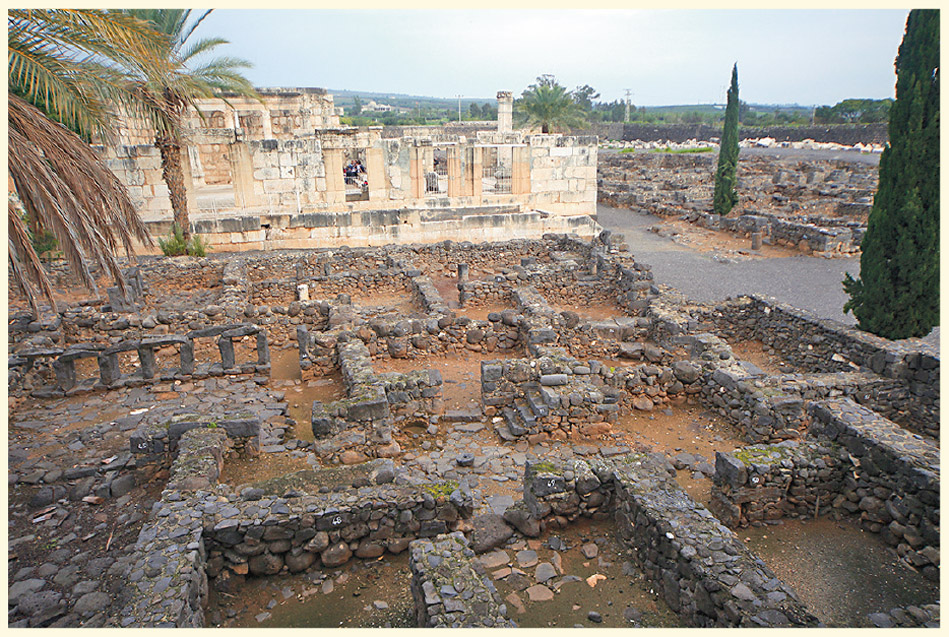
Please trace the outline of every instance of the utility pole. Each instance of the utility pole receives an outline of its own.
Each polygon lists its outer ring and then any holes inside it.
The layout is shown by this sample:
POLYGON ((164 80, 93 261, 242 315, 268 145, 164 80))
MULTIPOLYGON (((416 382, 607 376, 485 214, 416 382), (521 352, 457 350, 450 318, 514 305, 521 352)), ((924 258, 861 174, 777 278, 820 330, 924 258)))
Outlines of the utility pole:
POLYGON ((624 121, 628 123, 630 120, 630 103, 631 89, 625 89, 626 97, 625 119, 624 121))
POLYGON ((458 98, 458 121, 461 122, 461 98, 462 96, 460 94, 455 96, 458 98))

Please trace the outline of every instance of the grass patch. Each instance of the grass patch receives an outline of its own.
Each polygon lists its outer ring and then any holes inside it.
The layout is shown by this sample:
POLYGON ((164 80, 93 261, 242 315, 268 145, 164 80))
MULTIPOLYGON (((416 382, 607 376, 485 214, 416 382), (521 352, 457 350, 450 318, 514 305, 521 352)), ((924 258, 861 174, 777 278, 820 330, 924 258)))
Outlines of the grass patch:
POLYGON ((666 149, 662 148, 651 149, 647 152, 654 153, 686 154, 694 154, 711 152, 715 149, 711 147, 699 147, 697 148, 666 149))
POLYGON ((437 499, 440 498, 446 498, 450 496, 452 492, 458 488, 458 482, 450 480, 440 483, 426 485, 422 488, 437 499))

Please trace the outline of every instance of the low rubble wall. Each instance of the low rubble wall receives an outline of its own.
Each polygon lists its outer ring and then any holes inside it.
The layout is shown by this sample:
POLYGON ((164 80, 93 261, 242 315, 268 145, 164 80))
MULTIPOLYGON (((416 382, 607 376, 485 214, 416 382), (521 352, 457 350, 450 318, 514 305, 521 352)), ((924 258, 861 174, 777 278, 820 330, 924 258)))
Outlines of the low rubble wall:
POLYGON ((939 448, 935 443, 905 430, 870 410, 844 397, 809 404, 808 412, 812 420, 810 433, 819 439, 833 441, 845 448, 852 466, 846 473, 841 490, 832 505, 859 517, 863 528, 871 532, 880 533, 885 542, 895 547, 899 556, 929 579, 939 580, 939 448))
POLYGON ((571 467, 557 467, 548 462, 527 464, 525 471, 525 501, 532 515, 540 519, 554 514, 570 518, 583 514, 602 515, 602 511, 611 511, 623 542, 632 549, 647 577, 655 583, 669 607, 691 626, 816 626, 819 622, 804 606, 790 588, 779 580, 761 560, 752 554, 736 536, 701 505, 692 500, 673 479, 674 469, 659 455, 633 454, 614 462, 575 462, 571 467))
POLYGON ((842 448, 835 443, 810 441, 787 441, 774 445, 754 445, 730 452, 716 452, 716 467, 709 508, 723 523, 732 528, 744 527, 752 523, 789 517, 809 518, 830 512, 842 486, 845 471, 850 465, 841 454, 842 448))
POLYGON ((821 319, 809 313, 762 297, 753 296, 718 306, 710 317, 724 337, 736 340, 758 340, 780 352, 782 357, 801 371, 815 373, 850 371, 864 369, 896 382, 885 387, 875 385, 872 391, 863 391, 864 400, 876 410, 920 433, 939 439, 939 348, 920 341, 891 341, 829 319, 821 319))
POLYGON ((409 544, 411 579, 410 586, 416 610, 417 623, 418 627, 451 628, 470 627, 489 628, 516 626, 507 616, 506 607, 501 601, 494 585, 486 575, 476 571, 473 560, 475 555, 462 532, 437 535, 431 539, 418 539, 409 544))

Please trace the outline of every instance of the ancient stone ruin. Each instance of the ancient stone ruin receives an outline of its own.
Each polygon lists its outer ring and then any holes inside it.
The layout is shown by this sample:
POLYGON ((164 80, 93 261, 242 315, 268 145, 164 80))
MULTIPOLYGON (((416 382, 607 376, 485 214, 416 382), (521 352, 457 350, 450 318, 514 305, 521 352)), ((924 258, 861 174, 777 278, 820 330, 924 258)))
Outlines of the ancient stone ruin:
MULTIPOLYGON (((661 290, 648 267, 627 250, 623 237, 604 231, 589 239, 563 233, 491 243, 454 242, 235 254, 196 259, 143 259, 129 276, 138 282, 127 296, 65 305, 62 313, 32 319, 14 307, 9 324, 10 626, 225 626, 245 618, 263 624, 294 603, 308 625, 338 605, 365 625, 476 626, 548 625, 530 613, 559 613, 570 624, 712 626, 939 625, 939 351, 923 342, 891 342, 762 297, 745 297, 706 307, 661 290), (918 592, 916 601, 867 608, 842 620, 782 576, 787 560, 807 571, 807 550, 780 558, 750 537, 823 521, 894 553, 918 592)), ((69 277, 53 267, 54 283, 63 288, 69 277)))
MULTIPOLYGON (((570 232, 591 238, 597 230, 588 217, 595 215, 597 146, 596 136, 535 135, 512 129, 512 93, 500 91, 497 129, 458 132, 417 127, 391 138, 382 127, 341 127, 331 94, 322 89, 295 89, 261 89, 263 103, 247 98, 208 99, 191 111, 181 160, 193 231, 203 236, 218 251, 231 251, 462 240, 492 241, 516 237, 538 237, 547 232, 570 232), (346 167, 358 160, 361 170, 347 174, 346 167)), ((127 188, 153 237, 168 235, 172 225, 171 203, 162 175, 160 156, 140 123, 129 117, 117 144, 99 147, 101 157, 127 188)))
POLYGON ((605 155, 598 165, 599 201, 608 205, 651 213, 663 217, 682 218, 701 227, 725 231, 749 238, 757 235, 758 249, 762 243, 793 247, 805 253, 823 257, 850 256, 859 251, 876 187, 876 166, 869 164, 836 160, 800 160, 751 157, 739 159, 739 190, 742 194, 739 211, 725 218, 713 213, 711 206, 716 156, 709 154, 634 153, 605 155))

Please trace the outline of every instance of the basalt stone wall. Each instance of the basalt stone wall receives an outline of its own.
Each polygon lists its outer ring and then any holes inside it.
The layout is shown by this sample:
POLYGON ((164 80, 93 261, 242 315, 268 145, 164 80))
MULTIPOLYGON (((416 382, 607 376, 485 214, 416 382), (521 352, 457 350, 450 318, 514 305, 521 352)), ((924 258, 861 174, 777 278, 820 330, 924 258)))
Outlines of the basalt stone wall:
POLYGON ((532 516, 538 519, 560 516, 565 522, 580 516, 600 517, 612 513, 622 539, 632 550, 647 577, 655 583, 669 607, 692 626, 817 626, 818 620, 808 612, 792 590, 777 578, 763 562, 749 551, 739 539, 700 504, 695 502, 674 480, 675 470, 664 457, 650 454, 633 454, 616 461, 574 462, 562 468, 547 462, 528 464, 525 471, 524 500, 532 516))
POLYGON ((630 456, 616 465, 613 474, 616 502, 614 515, 620 535, 633 550, 647 577, 656 583, 669 607, 688 623, 695 626, 817 626, 818 621, 799 600, 794 592, 785 584, 728 529, 703 507, 690 498, 673 479, 667 461, 643 454, 630 456))
POLYGON ((512 305, 512 284, 505 279, 499 280, 486 279, 480 280, 466 281, 459 283, 459 305, 464 308, 476 308, 488 305, 512 305))
POLYGON ((506 269, 512 269, 521 264, 522 259, 532 258, 541 263, 549 262, 549 247, 545 241, 516 239, 505 242, 473 243, 448 241, 430 245, 414 246, 404 251, 416 266, 431 276, 441 273, 446 276, 457 275, 456 263, 465 263, 483 270, 488 270, 499 273, 506 269))
POLYGON ((468 541, 461 532, 437 535, 431 539, 421 539, 411 542, 409 564, 412 575, 410 585, 415 606, 418 626, 442 628, 477 627, 483 628, 516 626, 507 616, 506 607, 501 601, 493 582, 482 572, 477 571, 473 560, 475 555, 468 545, 468 541))
POLYGON ((203 627, 208 586, 201 505, 194 501, 203 494, 195 489, 208 489, 215 485, 222 469, 226 432, 221 429, 198 428, 184 432, 178 444, 178 456, 173 460, 169 483, 140 533, 135 546, 135 558, 129 574, 128 599, 118 618, 120 626, 153 627, 203 627))
MULTIPOLYGON (((833 142, 848 145, 873 143, 882 144, 888 140, 887 123, 874 124, 786 127, 739 127, 739 139, 756 139, 770 137, 778 141, 801 141, 808 139, 820 142, 833 142)), ((701 124, 677 124, 673 125, 635 124, 624 124, 622 141, 669 141, 680 143, 693 139, 708 141, 721 138, 722 128, 701 124)))
POLYGON ((821 440, 833 441, 845 448, 852 466, 845 475, 841 490, 832 505, 859 516, 864 529, 879 534, 906 561, 929 579, 939 580, 939 448, 934 442, 910 433, 883 417, 845 398, 836 398, 810 404, 808 410, 812 419, 811 434, 821 440))
POLYGON ((548 357, 536 359, 510 359, 502 361, 483 361, 481 365, 482 400, 486 413, 496 413, 500 409, 511 436, 538 436, 565 439, 578 432, 588 436, 609 431, 610 423, 614 422, 619 410, 620 393, 609 387, 595 385, 591 367, 569 359, 558 360, 548 357))
POLYGON ((416 359, 422 365, 429 357, 466 351, 483 352, 506 352, 516 350, 522 343, 520 331, 512 315, 505 319, 499 315, 486 321, 478 321, 463 317, 443 316, 437 319, 370 320, 368 324, 348 330, 319 331, 311 332, 301 326, 297 333, 298 344, 302 344, 301 364, 304 369, 314 367, 324 374, 336 369, 335 348, 340 338, 356 338, 365 344, 372 360, 403 359, 416 359))
MULTIPOLYGON (((860 251, 860 242, 865 231, 865 226, 855 224, 853 228, 822 219, 820 225, 782 219, 770 214, 753 215, 747 214, 732 218, 705 212, 693 211, 688 214, 688 219, 699 226, 715 230, 723 230, 748 236, 755 231, 770 239, 771 243, 795 247, 824 256, 846 256, 860 251)), ((682 212, 672 209, 667 209, 668 214, 678 216, 682 212)))
POLYGON ((730 452, 716 452, 716 467, 709 508, 723 523, 732 528, 744 527, 752 523, 791 517, 810 518, 832 511, 835 499, 839 495, 845 472, 851 465, 844 450, 834 442, 804 441, 786 441, 775 445, 759 445, 746 447, 730 452))
MULTIPOLYGON (((129 438, 130 453, 146 457, 153 456, 166 456, 179 450, 179 442, 189 431, 207 429, 224 434, 228 439, 226 447, 230 451, 235 451, 244 456, 255 456, 259 453, 261 424, 260 420, 247 414, 234 413, 235 418, 218 422, 207 420, 196 413, 180 414, 165 422, 147 424, 136 429, 129 438)), ((211 481, 216 483, 216 473, 211 481)), ((209 475, 199 472, 201 476, 209 475)))
POLYGON ((259 500, 244 501, 234 498, 204 519, 204 540, 208 557, 208 576, 229 581, 227 585, 248 575, 274 575, 282 571, 299 572, 320 565, 325 568, 337 568, 353 557, 373 559, 388 553, 401 553, 418 537, 431 537, 456 530, 462 519, 470 517, 472 504, 470 493, 452 482, 419 487, 372 486, 359 488, 345 492, 287 498, 265 497, 259 500))
POLYGON ((436 412, 440 404, 442 378, 437 370, 419 370, 404 374, 398 373, 377 374, 373 371, 368 350, 359 339, 349 339, 336 344, 336 357, 347 391, 346 398, 329 403, 315 401, 312 406, 311 424, 314 435, 317 440, 331 437, 351 427, 371 427, 373 441, 384 443, 390 442, 388 427, 391 418, 411 416, 424 417, 436 412))
POLYGON ((917 606, 913 605, 895 608, 885 613, 871 613, 867 617, 873 625, 881 628, 904 627, 916 627, 939 628, 940 624, 940 603, 917 606))
POLYGON ((831 372, 867 369, 883 377, 899 381, 903 388, 902 392, 889 391, 887 395, 904 401, 899 406, 890 398, 885 401, 892 406, 883 410, 889 413, 899 412, 900 423, 939 439, 939 348, 919 341, 894 342, 831 320, 818 318, 804 311, 760 297, 752 297, 719 306, 709 317, 724 337, 737 340, 756 339, 779 351, 785 360, 804 372, 831 372))
POLYGON ((546 461, 525 463, 523 501, 531 518, 540 521, 551 522, 561 527, 582 517, 598 520, 610 519, 614 504, 614 487, 609 463, 593 458, 586 460, 577 459, 568 461, 562 466, 546 461))

